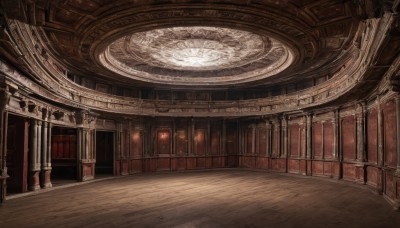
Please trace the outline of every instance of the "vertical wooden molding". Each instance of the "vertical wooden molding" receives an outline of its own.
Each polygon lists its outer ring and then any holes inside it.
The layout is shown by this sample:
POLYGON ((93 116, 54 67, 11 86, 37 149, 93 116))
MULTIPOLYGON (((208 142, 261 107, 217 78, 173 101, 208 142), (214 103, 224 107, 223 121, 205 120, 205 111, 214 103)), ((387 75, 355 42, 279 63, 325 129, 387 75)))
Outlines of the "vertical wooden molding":
POLYGON ((377 163, 379 167, 383 167, 383 158, 384 160, 383 153, 383 126, 381 101, 380 96, 378 96, 377 99, 377 103, 378 121, 378 161, 377 163))
POLYGON ((338 160, 339 158, 339 139, 340 141, 339 132, 339 112, 340 111, 336 110, 334 112, 334 117, 332 121, 333 127, 333 160, 338 160))
POLYGON ((310 160, 312 157, 312 114, 307 114, 306 119, 306 146, 307 144, 306 151, 306 156, 307 160, 310 160))
POLYGON ((252 149, 251 154, 254 155, 256 150, 256 136, 257 138, 256 130, 256 126, 254 125, 252 125, 252 149))
POLYGON ((325 121, 321 121, 321 156, 322 160, 325 160, 325 144, 324 146, 325 140, 325 135, 324 131, 325 127, 324 124, 325 126, 325 121))
POLYGON ((281 138, 284 138, 281 141, 282 147, 281 151, 282 151, 280 158, 281 157, 287 158, 288 150, 288 120, 286 115, 283 115, 281 119, 281 138))
MULTIPOLYGON (((396 111, 396 145, 397 159, 397 163, 396 176, 400 177, 400 99, 399 95, 396 95, 395 99, 396 111)), ((399 182, 398 184, 400 184, 400 179, 399 182)))
POLYGON ((227 141, 226 136, 226 119, 223 119, 222 122, 222 137, 221 137, 222 139, 220 145, 221 151, 220 149, 220 154, 225 156, 227 155, 226 146, 227 141))
POLYGON ((272 144, 272 140, 271 125, 270 121, 267 119, 265 123, 267 131, 266 140, 267 140, 266 145, 266 153, 267 157, 271 157, 272 147, 271 148, 272 144))

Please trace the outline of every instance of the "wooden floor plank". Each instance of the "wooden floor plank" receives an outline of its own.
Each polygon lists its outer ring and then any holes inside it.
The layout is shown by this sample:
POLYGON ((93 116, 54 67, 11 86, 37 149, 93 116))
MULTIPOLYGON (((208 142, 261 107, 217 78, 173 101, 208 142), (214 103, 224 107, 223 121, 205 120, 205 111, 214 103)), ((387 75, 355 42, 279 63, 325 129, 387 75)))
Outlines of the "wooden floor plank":
POLYGON ((0 227, 141 227, 308 227, 400 227, 400 213, 393 210, 383 197, 374 194, 365 187, 335 180, 247 170, 228 169, 222 170, 170 173, 161 173, 141 174, 55 190, 36 195, 9 200, 0 209, 0 227))

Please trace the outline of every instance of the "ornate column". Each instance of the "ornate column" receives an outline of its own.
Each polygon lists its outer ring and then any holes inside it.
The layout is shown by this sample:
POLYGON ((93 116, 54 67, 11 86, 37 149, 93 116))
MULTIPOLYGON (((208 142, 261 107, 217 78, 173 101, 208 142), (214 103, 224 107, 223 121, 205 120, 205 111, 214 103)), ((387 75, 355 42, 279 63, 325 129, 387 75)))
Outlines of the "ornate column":
POLYGON ((40 188, 39 175, 41 170, 40 149, 40 144, 38 143, 40 139, 40 134, 39 130, 42 122, 32 118, 31 122, 30 130, 31 140, 29 154, 30 159, 29 174, 29 190, 34 191, 40 188))
POLYGON ((42 129, 42 138, 41 159, 41 172, 40 183, 42 188, 47 188, 52 187, 51 180, 51 128, 51 124, 47 122, 43 122, 42 129))
POLYGON ((1 88, 0 89, 0 204, 5 200, 6 192, 6 179, 8 178, 6 162, 6 158, 7 148, 6 144, 7 140, 7 117, 6 106, 8 103, 10 99, 11 93, 6 90, 7 89, 1 88))
POLYGON ((95 133, 94 126, 91 125, 95 123, 96 118, 88 113, 87 111, 81 111, 78 115, 77 121, 78 123, 78 136, 77 147, 79 162, 79 168, 78 170, 79 180, 82 181, 90 180, 94 178, 95 156, 94 150, 95 148, 94 144, 95 140, 95 133))

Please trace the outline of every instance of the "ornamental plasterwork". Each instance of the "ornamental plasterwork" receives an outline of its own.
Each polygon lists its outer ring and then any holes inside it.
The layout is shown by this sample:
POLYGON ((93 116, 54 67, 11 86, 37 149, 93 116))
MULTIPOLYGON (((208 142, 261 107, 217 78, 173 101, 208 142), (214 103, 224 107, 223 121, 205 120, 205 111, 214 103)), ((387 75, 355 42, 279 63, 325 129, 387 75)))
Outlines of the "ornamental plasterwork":
MULTIPOLYGON (((64 85, 58 84, 52 78, 49 73, 43 70, 42 66, 35 65, 38 61, 28 61, 33 65, 31 69, 36 75, 40 75, 48 80, 51 85, 58 85, 53 87, 54 90, 64 92, 58 94, 57 101, 69 100, 61 94, 70 94, 65 91, 78 91, 81 98, 79 104, 95 110, 107 111, 117 113, 136 115, 192 116, 238 116, 261 115, 297 110, 322 104, 336 99, 340 96, 349 91, 355 86, 357 81, 363 79, 368 68, 371 63, 374 51, 371 51, 362 56, 355 55, 352 64, 348 65, 328 82, 319 85, 307 90, 302 91, 292 95, 246 100, 238 102, 224 101, 202 102, 191 102, 191 109, 184 109, 180 108, 180 104, 173 104, 169 101, 156 101, 117 97, 102 94, 70 83, 66 80, 64 85), (286 107, 284 100, 298 101, 300 96, 305 101, 309 101, 294 107, 286 107), (106 103, 108 108, 99 107, 99 103, 95 102, 89 104, 85 102, 85 98, 106 103), (176 110, 176 113, 170 112, 158 113, 155 107, 171 110, 176 110), (327 96, 322 96, 320 100, 314 100, 312 96, 316 96, 321 93, 327 94, 327 96), (248 112, 248 107, 242 108, 243 103, 253 107, 254 112, 248 112), (210 114, 210 108, 217 112, 210 114), (143 107, 137 107, 137 103, 141 103, 143 107), (355 77, 351 80, 347 80, 349 76, 355 77), (110 109, 110 107, 119 107, 116 109, 110 109), (334 89, 337 93, 331 93, 334 89), (267 108, 263 107, 271 107, 271 109, 267 108)), ((361 51, 365 50, 376 49, 381 46, 383 41, 385 32, 379 31, 378 33, 378 28, 384 27, 389 28, 390 21, 383 20, 381 21, 375 20, 371 30, 370 39, 362 43, 361 51)), ((40 96, 48 97, 49 91, 44 89, 33 82, 29 80, 24 79, 25 77, 16 75, 12 78, 20 77, 19 84, 30 88, 30 91, 40 96)), ((22 28, 17 31, 13 31, 13 37, 17 37, 21 38, 26 31, 22 28)), ((35 58, 35 52, 33 49, 31 53, 25 53, 24 59, 35 58)), ((58 75, 56 71, 54 75, 61 79, 63 75, 58 75)), ((19 48, 27 44, 19 43, 19 48)))
POLYGON ((116 40, 109 45, 105 52, 100 54, 99 58, 104 67, 121 75, 148 82, 176 85, 221 85, 258 80, 280 73, 292 64, 294 59, 292 50, 276 39, 242 30, 218 27, 191 26, 193 27, 177 27, 158 29, 135 33, 123 37, 116 40))

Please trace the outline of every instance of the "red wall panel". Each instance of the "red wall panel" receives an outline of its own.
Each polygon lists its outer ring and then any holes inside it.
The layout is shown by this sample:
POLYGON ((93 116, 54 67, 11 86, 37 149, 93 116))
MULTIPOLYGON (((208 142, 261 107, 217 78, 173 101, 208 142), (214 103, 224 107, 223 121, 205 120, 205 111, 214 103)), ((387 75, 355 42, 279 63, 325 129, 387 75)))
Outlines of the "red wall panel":
POLYGON ((242 158, 242 162, 241 167, 244 168, 255 168, 256 162, 256 157, 250 156, 243 156, 242 158))
POLYGON ((257 157, 256 160, 256 168, 261 169, 268 169, 268 161, 269 161, 267 157, 257 157))
POLYGON ((396 138, 396 119, 395 102, 393 101, 388 101, 383 107, 382 113, 384 129, 384 158, 385 164, 394 167, 396 167, 397 163, 396 138))
POLYGON ((170 154, 171 152, 171 135, 170 130, 167 129, 157 130, 157 153, 160 154, 170 154))
POLYGON ((333 166, 332 162, 324 162, 324 173, 322 173, 326 176, 332 176, 333 174, 332 170, 333 171, 332 165, 333 166))
POLYGON ((210 137, 211 143, 211 151, 210 151, 212 155, 216 155, 220 154, 220 131, 211 129, 211 133, 210 137))
POLYGON ((396 182, 394 176, 395 175, 391 172, 384 172, 385 182, 385 186, 384 190, 386 195, 390 197, 391 199, 395 199, 396 195, 396 182))
POLYGON ((262 155, 266 155, 267 141, 267 132, 265 128, 259 128, 258 131, 258 149, 257 154, 262 155))
POLYGON ((324 163, 321 161, 313 161, 312 164, 312 174, 315 175, 323 175, 324 173, 324 163))
POLYGON ((306 151, 305 152, 306 139, 306 135, 305 126, 303 125, 301 126, 300 127, 300 148, 299 157, 305 157, 306 151))
POLYGON ((356 155, 355 152, 355 123, 354 116, 349 116, 344 118, 343 118, 341 122, 341 130, 342 138, 341 136, 342 143, 342 147, 343 155, 345 160, 354 160, 356 155))
POLYGON ((143 135, 141 131, 139 130, 133 130, 131 134, 131 155, 135 157, 141 157, 143 152, 143 135))
POLYGON ((370 186, 374 187, 378 189, 382 187, 382 177, 381 179, 382 174, 380 169, 376 167, 370 166, 368 166, 367 169, 367 181, 366 183, 370 186))
POLYGON ((328 159, 333 157, 333 150, 334 140, 333 123, 331 122, 326 122, 323 124, 324 132, 324 140, 323 138, 324 146, 324 158, 328 158, 328 159))
POLYGON ((290 129, 290 157, 298 157, 299 155, 299 137, 300 137, 299 133, 299 129, 300 129, 298 124, 294 124, 289 127, 290 129))
POLYGON ((76 151, 77 147, 76 136, 74 135, 53 135, 52 138, 52 158, 73 159, 77 157, 76 151))
POLYGON ((246 140, 246 153, 248 154, 252 154, 253 152, 253 139, 254 137, 253 132, 253 128, 248 128, 246 134, 247 132, 246 137, 247 135, 246 140))
POLYGON ((131 160, 130 171, 130 173, 139 172, 141 172, 143 168, 142 167, 142 160, 136 159, 138 160, 131 160))
POLYGON ((378 138, 377 140, 378 128, 377 111, 375 108, 370 110, 369 111, 367 115, 367 133, 368 141, 367 139, 368 157, 368 161, 377 162, 378 160, 377 156, 378 156, 377 150, 378 148, 378 138))
POLYGON ((354 181, 356 178, 356 170, 353 164, 343 164, 343 179, 354 181))
POLYGON ((300 171, 300 160, 293 160, 289 159, 288 162, 288 172, 291 173, 299 173, 300 171))
POLYGON ((195 131, 195 151, 196 155, 205 155, 206 151, 206 147, 205 130, 203 129, 198 129, 196 130, 195 131))
POLYGON ((181 156, 187 153, 188 147, 188 140, 187 131, 184 129, 178 129, 176 132, 176 149, 175 153, 178 155, 182 155, 181 156))
POLYGON ((313 154, 314 158, 319 159, 323 158, 322 157, 322 124, 319 122, 317 122, 313 124, 313 129, 312 127, 313 134, 312 138, 313 146, 313 154))
POLYGON ((236 131, 231 130, 227 130, 226 133, 226 153, 229 154, 235 154, 236 152, 236 148, 235 150, 236 144, 236 131))

